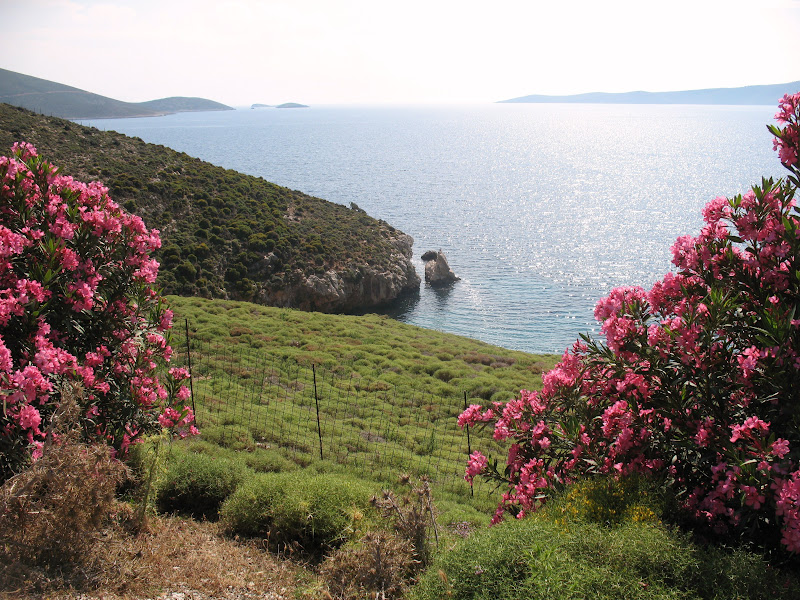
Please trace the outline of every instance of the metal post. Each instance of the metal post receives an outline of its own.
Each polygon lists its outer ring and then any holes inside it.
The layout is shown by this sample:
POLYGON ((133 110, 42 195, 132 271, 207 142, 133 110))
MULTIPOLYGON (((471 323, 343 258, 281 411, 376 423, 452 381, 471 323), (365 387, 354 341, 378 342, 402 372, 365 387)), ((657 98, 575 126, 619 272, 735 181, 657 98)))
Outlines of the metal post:
POLYGON ((323 460, 323 453, 322 440, 318 399, 316 377, 315 366, 312 362, 312 370, 314 386, 314 396, 315 400, 317 421, 318 429, 319 442, 320 460, 323 460))

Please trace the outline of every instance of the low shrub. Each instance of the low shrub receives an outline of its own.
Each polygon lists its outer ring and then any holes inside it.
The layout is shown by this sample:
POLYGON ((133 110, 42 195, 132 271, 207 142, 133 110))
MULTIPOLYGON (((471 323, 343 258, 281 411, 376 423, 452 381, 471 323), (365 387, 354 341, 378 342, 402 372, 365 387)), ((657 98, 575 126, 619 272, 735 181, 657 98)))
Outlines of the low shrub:
MULTIPOLYGON (((116 507, 115 489, 127 474, 124 465, 112 457, 110 448, 104 444, 89 445, 79 442, 80 430, 73 425, 78 421, 80 410, 74 400, 63 394, 62 406, 52 415, 50 431, 42 448, 42 456, 23 471, 5 481, 0 490, 0 580, 11 586, 29 583, 30 577, 40 570, 86 577, 88 567, 85 563, 100 538, 97 534, 104 521, 116 507)), ((0 588, 6 590, 15 589, 4 584, 0 588)))
POLYGON ((245 454, 243 459, 247 467, 258 473, 291 471, 296 469, 297 465, 284 457, 276 451, 261 450, 245 454))
POLYGON ((423 477, 415 485, 407 475, 403 475, 400 482, 407 487, 407 492, 399 497, 391 490, 384 490, 380 497, 372 497, 372 503, 380 517, 380 530, 369 531, 358 540, 349 542, 328 556, 319 572, 334 597, 347 600, 366 597, 397 598, 402 596, 415 579, 417 574, 429 563, 432 553, 431 532, 438 546, 438 529, 435 521, 436 513, 429 481, 423 477))
POLYGON ((458 543, 450 551, 440 553, 408 596, 415 600, 431 600, 439 598, 509 600, 526 597, 548 600, 564 600, 584 598, 616 600, 620 598, 649 600, 684 599, 711 600, 797 598, 800 591, 797 580, 769 568, 760 556, 740 550, 730 554, 720 550, 706 550, 692 544, 684 535, 658 525, 630 522, 611 529, 597 524, 577 521, 565 523, 546 518, 545 513, 539 513, 526 519, 508 521, 474 534, 458 543))
POLYGON ((661 495, 649 481, 641 477, 631 476, 617 479, 609 476, 601 476, 580 481, 571 485, 546 506, 545 510, 551 518, 562 521, 580 520, 607 526, 613 526, 629 522, 647 522, 658 523, 664 511, 664 501, 661 495))
POLYGON ((317 556, 340 545, 354 534, 368 507, 372 491, 370 485, 360 480, 336 475, 315 475, 298 471, 286 473, 269 473, 259 474, 243 483, 223 504, 220 511, 220 518, 224 529, 227 533, 263 538, 272 550, 281 551, 298 550, 308 555, 317 556))
POLYGON ((164 477, 159 481, 156 492, 156 505, 159 511, 167 513, 178 513, 200 519, 216 520, 222 503, 235 491, 238 486, 248 475, 248 470, 241 462, 194 453, 177 452, 170 461, 164 477))
POLYGON ((416 570, 417 565, 412 545, 405 539, 383 531, 374 531, 366 533, 360 540, 348 542, 328 557, 320 569, 320 574, 330 593, 334 598, 345 600, 358 600, 368 597, 382 598, 388 600, 403 597, 416 570))

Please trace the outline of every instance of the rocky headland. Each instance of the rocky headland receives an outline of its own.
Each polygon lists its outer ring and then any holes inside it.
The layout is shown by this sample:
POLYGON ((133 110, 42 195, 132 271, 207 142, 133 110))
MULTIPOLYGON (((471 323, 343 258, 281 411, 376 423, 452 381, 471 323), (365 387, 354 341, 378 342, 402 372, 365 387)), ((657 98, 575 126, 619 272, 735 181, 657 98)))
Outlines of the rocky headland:
MULTIPOLYGON (((263 304, 332 313, 374 307, 388 303, 405 294, 416 291, 422 283, 411 261, 413 240, 411 236, 396 230, 389 240, 395 250, 387 263, 383 266, 361 265, 330 269, 323 272, 307 275, 297 270, 289 283, 262 286, 254 301, 263 304)), ((275 254, 264 256, 262 278, 266 279, 270 270, 269 265, 276 261, 275 254)))
POLYGON ((110 196, 127 210, 141 216, 149 228, 159 229, 163 246, 153 254, 160 263, 158 284, 166 294, 252 301, 269 305, 327 312, 351 312, 384 304, 419 288, 420 280, 411 261, 413 238, 351 204, 350 208, 279 186, 265 180, 218 167, 170 149, 110 131, 101 131, 58 118, 42 116, 21 108, 0 104, 0 156, 8 152, 13 142, 26 141, 36 146, 41 155, 70 175, 82 181, 99 180, 109 188, 110 196))

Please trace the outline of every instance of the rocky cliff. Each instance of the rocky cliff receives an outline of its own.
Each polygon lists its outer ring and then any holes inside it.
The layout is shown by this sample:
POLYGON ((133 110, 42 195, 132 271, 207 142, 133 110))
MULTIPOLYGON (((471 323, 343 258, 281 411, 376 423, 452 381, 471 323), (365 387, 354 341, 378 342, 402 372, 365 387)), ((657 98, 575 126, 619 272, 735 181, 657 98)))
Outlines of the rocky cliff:
MULTIPOLYGON (((410 236, 396 231, 390 241, 396 251, 392 253, 389 263, 382 266, 362 265, 328 269, 320 273, 308 275, 298 270, 278 285, 268 284, 261 286, 254 300, 264 304, 325 312, 342 312, 373 307, 385 304, 419 288, 421 281, 411 261, 413 240, 410 236)), ((265 262, 269 263, 273 257, 265 256, 265 262)))

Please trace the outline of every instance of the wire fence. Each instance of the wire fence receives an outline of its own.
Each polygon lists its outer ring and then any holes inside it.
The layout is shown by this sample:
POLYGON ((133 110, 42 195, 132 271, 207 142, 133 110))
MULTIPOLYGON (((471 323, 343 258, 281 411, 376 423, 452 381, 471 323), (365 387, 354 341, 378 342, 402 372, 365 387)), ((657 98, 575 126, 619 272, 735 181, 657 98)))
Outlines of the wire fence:
POLYGON ((489 433, 458 428, 457 417, 467 404, 467 394, 444 397, 413 389, 400 389, 380 379, 365 379, 344 365, 332 369, 300 364, 272 356, 265 350, 242 345, 232 347, 191 338, 188 332, 177 332, 183 342, 173 344, 177 353, 172 362, 191 367, 193 399, 196 418, 203 439, 240 451, 267 451, 303 466, 319 461, 330 461, 360 472, 387 476, 402 473, 427 476, 439 487, 466 494, 491 491, 494 487, 476 479, 472 486, 464 480, 466 462, 478 437, 481 450, 492 449, 501 452, 489 433))

